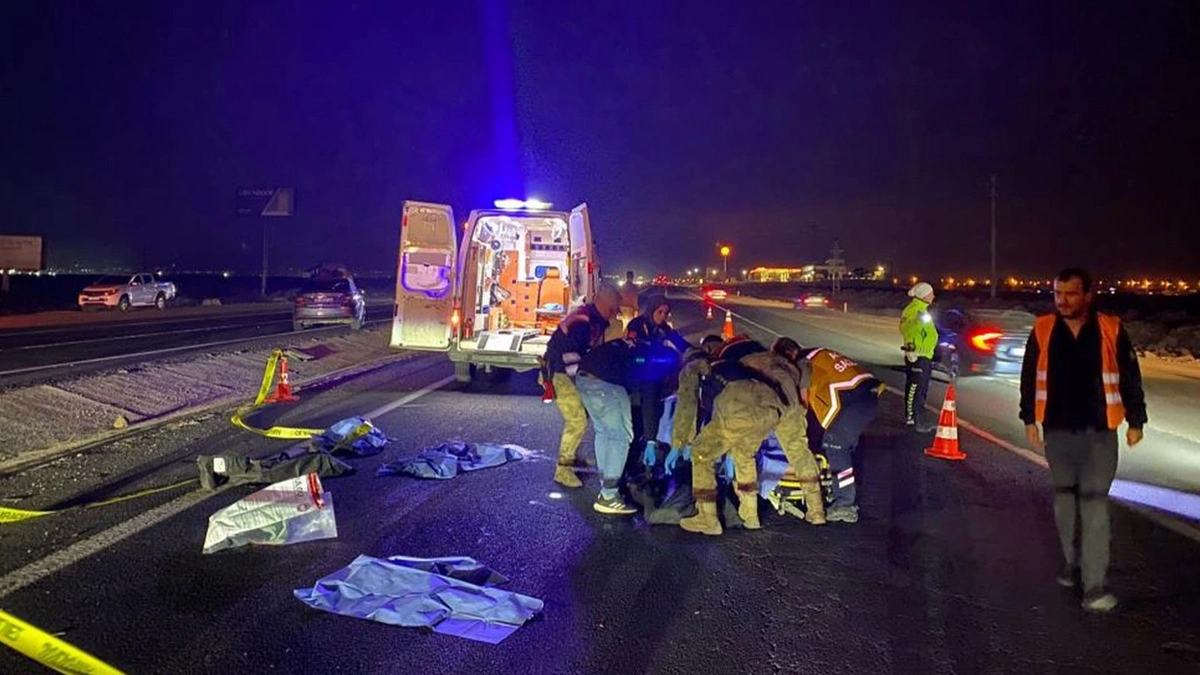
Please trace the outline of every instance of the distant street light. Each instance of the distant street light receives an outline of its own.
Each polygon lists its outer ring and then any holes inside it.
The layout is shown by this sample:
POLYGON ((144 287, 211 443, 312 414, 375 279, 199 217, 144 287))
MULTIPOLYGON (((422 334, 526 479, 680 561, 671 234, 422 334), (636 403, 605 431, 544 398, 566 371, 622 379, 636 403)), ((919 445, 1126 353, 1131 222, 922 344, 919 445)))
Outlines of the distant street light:
POLYGON ((720 253, 723 259, 724 273, 724 279, 728 280, 729 276, 728 271, 728 259, 731 253, 731 248, 727 245, 722 245, 720 248, 720 253))

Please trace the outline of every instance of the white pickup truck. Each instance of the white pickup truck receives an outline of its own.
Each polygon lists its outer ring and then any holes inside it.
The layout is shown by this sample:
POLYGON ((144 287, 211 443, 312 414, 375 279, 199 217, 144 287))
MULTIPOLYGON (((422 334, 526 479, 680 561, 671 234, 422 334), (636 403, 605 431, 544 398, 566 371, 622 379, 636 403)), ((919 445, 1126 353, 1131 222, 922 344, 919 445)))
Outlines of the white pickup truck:
POLYGON ((168 302, 176 297, 176 286, 171 282, 156 282, 151 274, 140 273, 125 277, 105 276, 83 289, 78 298, 78 303, 82 310, 99 309, 116 309, 126 311, 133 307, 155 307, 160 310, 165 308, 168 302))

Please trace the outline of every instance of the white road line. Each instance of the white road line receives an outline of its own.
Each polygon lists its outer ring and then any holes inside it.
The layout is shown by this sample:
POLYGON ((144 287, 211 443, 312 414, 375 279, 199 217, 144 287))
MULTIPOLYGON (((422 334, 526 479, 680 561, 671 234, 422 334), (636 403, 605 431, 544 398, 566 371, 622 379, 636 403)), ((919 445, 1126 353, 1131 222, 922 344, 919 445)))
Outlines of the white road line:
MULTIPOLYGON (((1145 517, 1159 525, 1200 544, 1200 529, 1190 524, 1168 516, 1160 512, 1116 496, 1117 503, 1145 517)), ((998 437, 958 416, 957 421, 959 426, 980 438, 1043 468, 1048 470, 1048 463, 1044 456, 998 437)), ((762 325, 742 315, 734 313, 741 320, 777 337, 782 336, 779 332, 762 325)), ((928 403, 926 408, 936 413, 940 413, 940 409, 928 403)), ((901 393, 888 386, 888 391, 899 396, 901 393)))
MULTIPOLYGON (((40 581, 112 546, 167 520, 225 491, 228 488, 220 488, 212 492, 197 490, 145 512, 88 538, 80 541, 0 577, 0 599, 40 581)), ((455 380, 454 376, 449 376, 419 390, 408 393, 396 400, 368 413, 364 417, 373 418, 385 414, 431 393, 455 380)))

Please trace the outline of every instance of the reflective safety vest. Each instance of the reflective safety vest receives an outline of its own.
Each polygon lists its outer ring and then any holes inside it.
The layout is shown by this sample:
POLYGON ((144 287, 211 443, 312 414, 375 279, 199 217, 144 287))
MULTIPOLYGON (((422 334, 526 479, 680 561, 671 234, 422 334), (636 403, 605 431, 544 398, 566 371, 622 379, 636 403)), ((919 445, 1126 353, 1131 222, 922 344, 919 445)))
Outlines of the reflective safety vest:
MULTIPOLYGON (((1117 344, 1121 323, 1119 318, 1104 314, 1096 314, 1101 336, 1101 360, 1102 382, 1106 406, 1106 419, 1109 429, 1116 430, 1124 419, 1125 411, 1119 388, 1120 380, 1117 352, 1117 344)), ((1034 333, 1039 352, 1036 369, 1035 418, 1038 423, 1044 422, 1048 393, 1048 376, 1050 339, 1057 319, 1056 315, 1044 315, 1035 320, 1034 333)))
POLYGON ((810 362, 809 404, 823 428, 829 429, 841 410, 840 394, 872 381, 879 385, 875 377, 852 360, 837 352, 822 348, 815 348, 804 357, 810 362))

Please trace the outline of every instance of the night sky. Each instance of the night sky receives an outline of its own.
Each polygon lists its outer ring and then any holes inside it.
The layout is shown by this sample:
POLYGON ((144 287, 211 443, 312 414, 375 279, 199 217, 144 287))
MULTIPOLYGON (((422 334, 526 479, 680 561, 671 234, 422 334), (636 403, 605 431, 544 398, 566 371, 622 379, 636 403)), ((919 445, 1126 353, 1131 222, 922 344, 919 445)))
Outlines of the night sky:
POLYGON ((852 265, 890 264, 899 272, 981 274, 988 262, 988 175, 998 173, 1001 273, 1047 273, 1072 263, 1110 274, 1195 274, 1200 268, 1197 196, 1200 14, 1185 2, 747 2, 500 0, 410 2, 51 2, 6 3, 1 30, 0 234, 43 234, 52 265, 92 262, 256 269, 260 259, 261 221, 234 215, 238 186, 283 185, 297 188, 297 217, 272 220, 272 264, 301 267, 332 258, 363 270, 394 268, 400 203, 407 198, 451 203, 459 217, 500 197, 538 196, 564 208, 587 200, 605 268, 656 273, 715 263, 718 239, 734 245, 731 269, 824 258, 838 236, 852 265))

